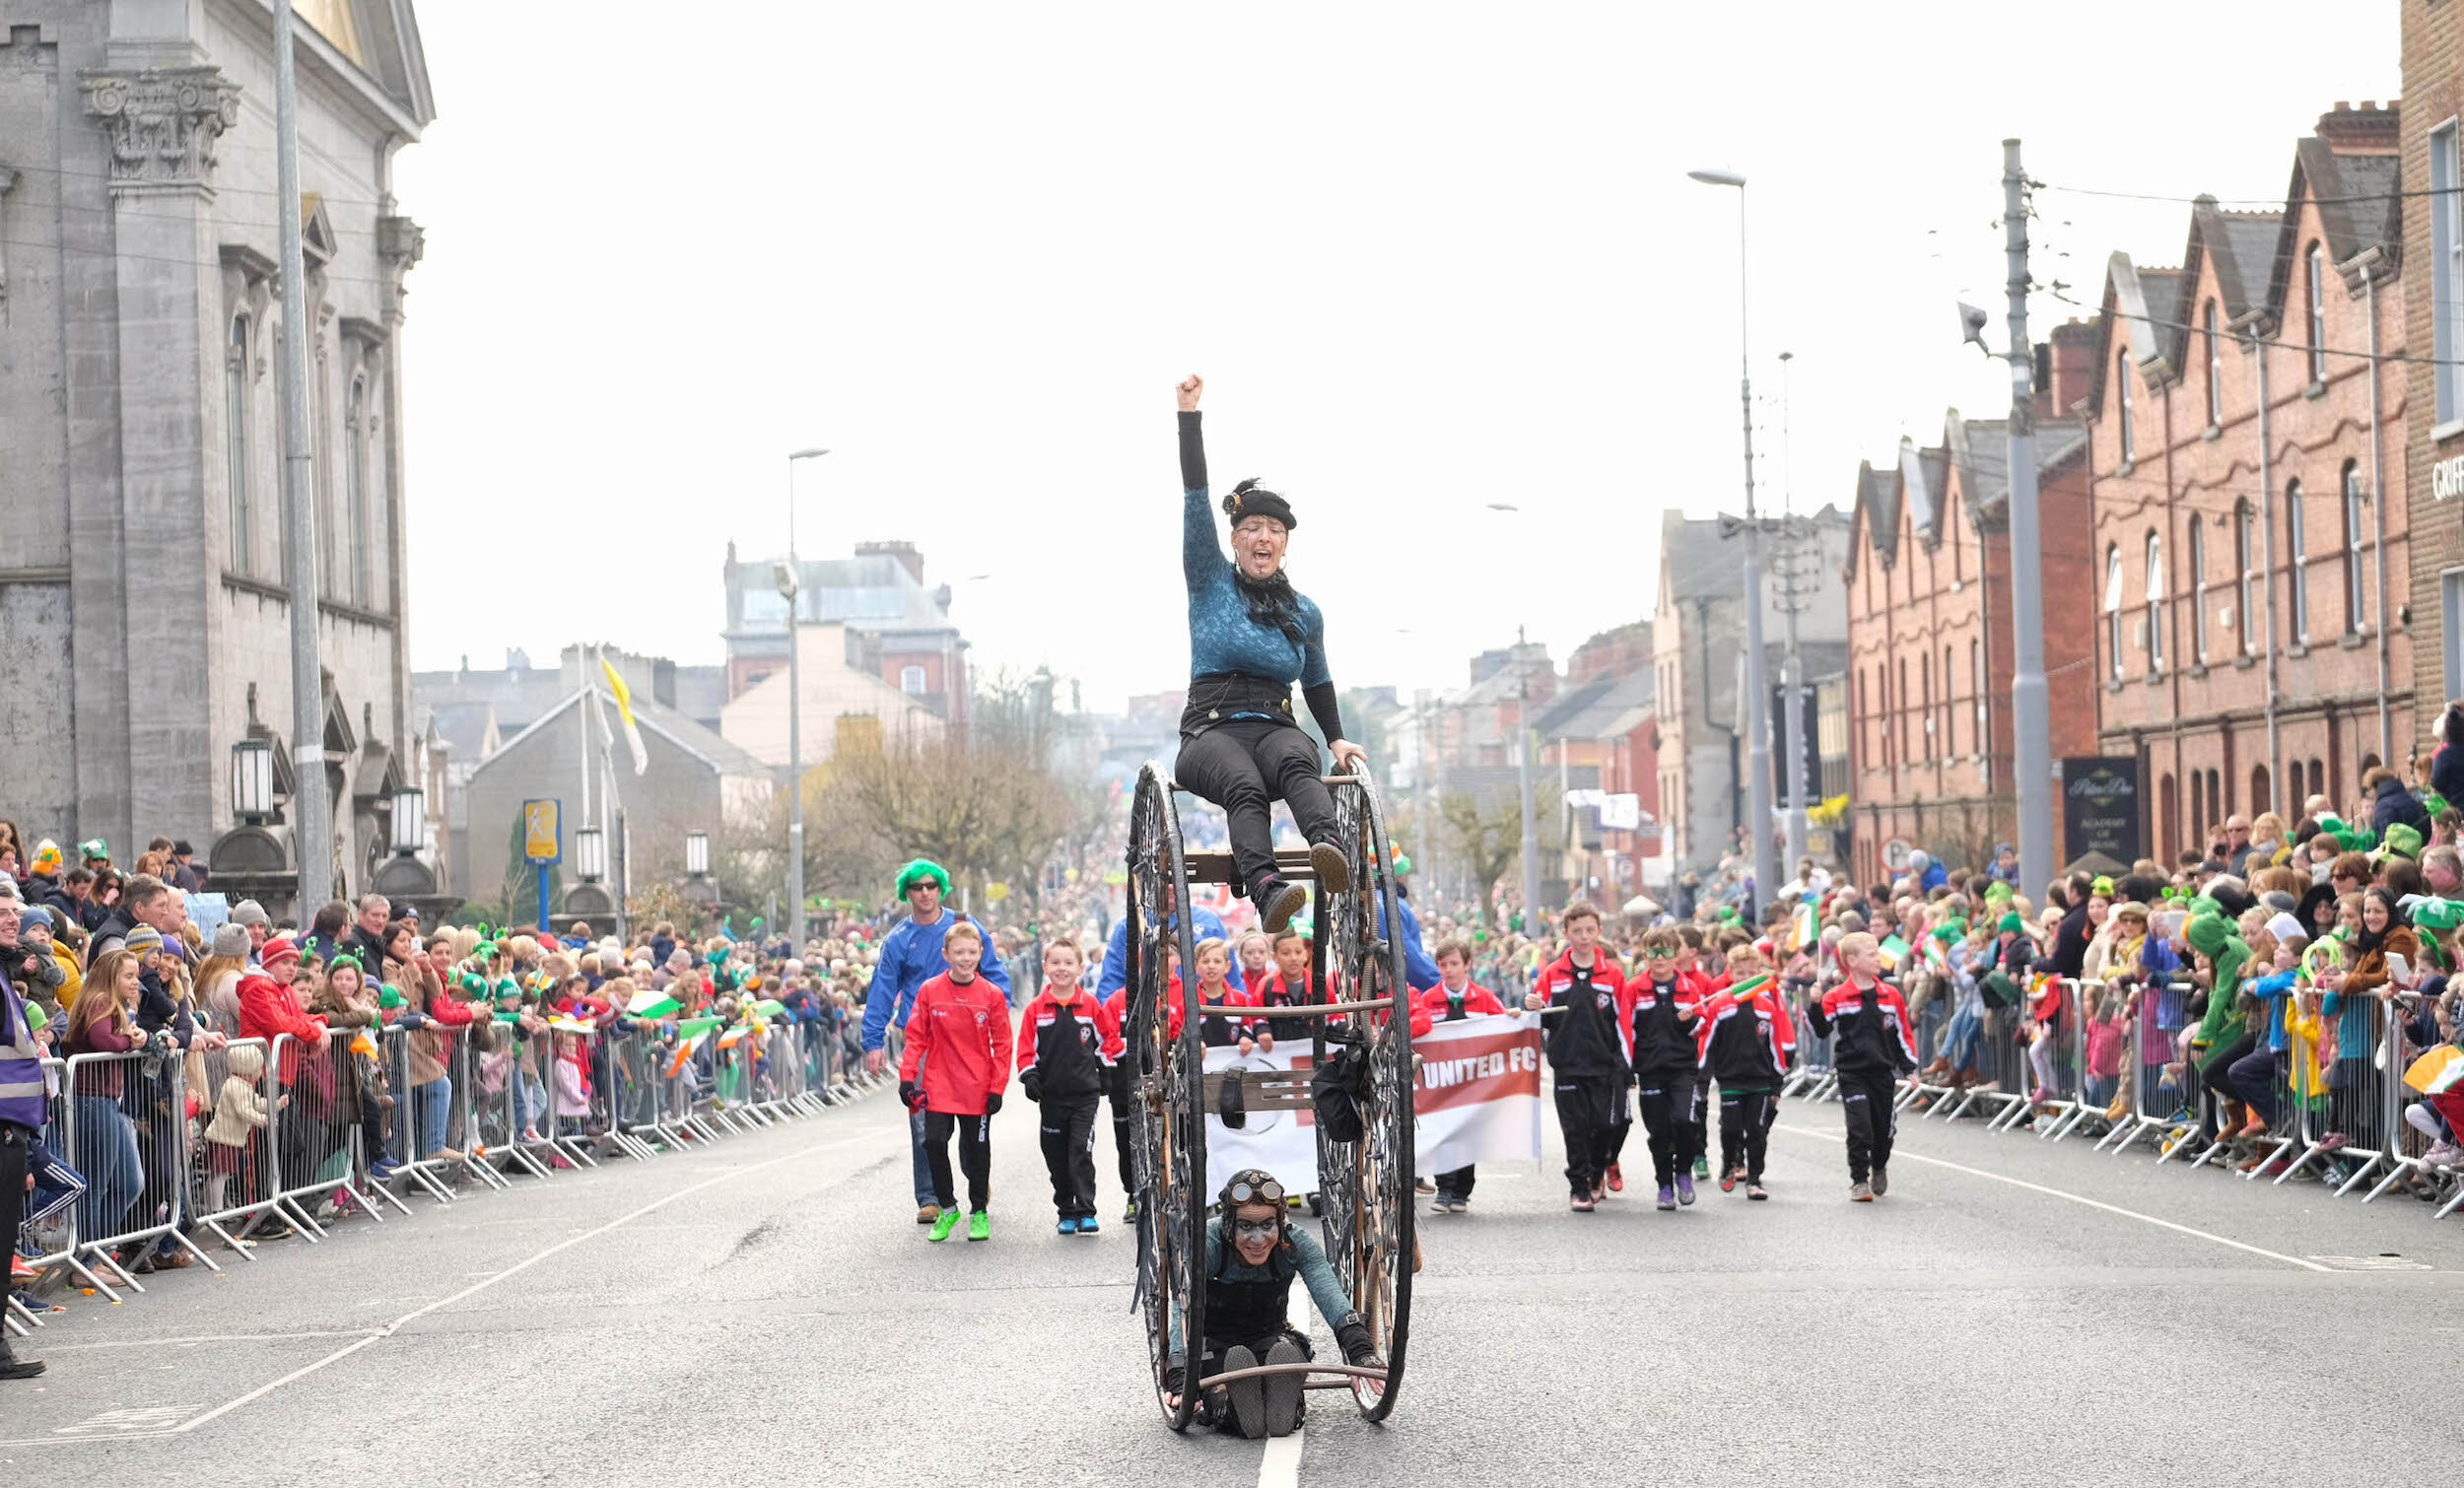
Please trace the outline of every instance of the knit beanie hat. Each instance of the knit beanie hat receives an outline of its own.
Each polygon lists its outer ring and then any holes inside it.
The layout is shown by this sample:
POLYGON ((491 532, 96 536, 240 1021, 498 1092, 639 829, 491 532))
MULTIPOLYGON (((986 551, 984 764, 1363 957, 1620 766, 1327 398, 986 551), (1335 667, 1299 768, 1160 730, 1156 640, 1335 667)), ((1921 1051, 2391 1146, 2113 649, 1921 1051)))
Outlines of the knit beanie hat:
POLYGON ((235 921, 226 923, 218 928, 211 944, 211 954, 217 957, 244 958, 252 946, 246 926, 235 921))
POLYGON ((266 942, 260 954, 260 964, 269 971, 284 963, 295 963, 300 959, 301 951, 297 942, 289 935, 275 935, 266 942))
MULTIPOLYGON (((2221 953, 2227 942, 2235 938, 2233 924, 2224 916, 2219 908, 2202 911, 2195 909, 2184 928, 2184 936, 2194 950, 2214 960, 2221 953)), ((2194 904, 2214 906, 2214 901, 2202 900, 2194 904)))
POLYGON ((124 949, 139 955, 164 950, 164 938, 159 930, 150 925, 140 924, 130 929, 124 938, 124 949))

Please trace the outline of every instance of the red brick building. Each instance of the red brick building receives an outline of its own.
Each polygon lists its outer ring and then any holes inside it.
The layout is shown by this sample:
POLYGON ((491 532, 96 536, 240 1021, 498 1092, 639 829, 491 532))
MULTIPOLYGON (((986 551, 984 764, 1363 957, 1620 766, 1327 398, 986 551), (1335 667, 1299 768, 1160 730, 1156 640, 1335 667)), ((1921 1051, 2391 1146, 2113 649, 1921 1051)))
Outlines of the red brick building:
POLYGON ((2401 261, 2412 270, 2417 290, 2405 299, 2398 339, 2428 359, 2389 370, 2389 391, 2403 397, 2401 455, 2391 448, 2387 458, 2402 466, 2402 502, 2413 541, 2410 582, 2392 569, 2390 581, 2409 608, 2413 665, 2408 681, 2420 702, 2417 717, 2423 734, 2432 733, 2441 702, 2464 697, 2464 199, 2456 190, 2464 181, 2464 7, 2407 3, 2401 11, 2401 62, 2405 103, 2400 117, 2399 188, 2414 209, 2403 214, 2401 261))
MULTIPOLYGON (((1951 863, 1982 868, 1997 843, 2016 841, 2011 697, 2013 668, 2006 421, 1969 420, 1949 412, 1940 444, 1922 450, 1908 440, 1885 466, 1861 465, 1847 562, 1852 868, 1860 882, 1881 882, 1893 843, 1924 848, 1951 863)), ((2045 354, 2036 434, 2048 677, 2056 758, 2094 752, 2093 679, 2076 661, 2089 644, 2088 610, 2071 601, 2090 583, 2086 431, 2080 422, 2050 416, 2085 390, 2093 327, 2058 327, 2045 354)))
POLYGON ((2409 752, 2415 731, 2410 607, 2390 601, 2409 585, 2408 482, 2394 446, 2407 416, 2405 294, 2395 266, 2400 235, 2397 109, 2366 104, 2322 115, 2315 136, 2299 141, 2285 209, 2255 215, 2221 211, 2209 197, 2194 203, 2182 268, 2142 270, 2121 252, 2109 260, 2091 387, 2083 408, 2090 429, 2097 581, 2048 598, 2094 610, 2093 672, 2101 696, 2100 753, 2142 760, 2149 845, 2168 862, 2230 813, 2298 812, 2307 793, 2325 792, 2350 809, 2364 769, 2409 752))

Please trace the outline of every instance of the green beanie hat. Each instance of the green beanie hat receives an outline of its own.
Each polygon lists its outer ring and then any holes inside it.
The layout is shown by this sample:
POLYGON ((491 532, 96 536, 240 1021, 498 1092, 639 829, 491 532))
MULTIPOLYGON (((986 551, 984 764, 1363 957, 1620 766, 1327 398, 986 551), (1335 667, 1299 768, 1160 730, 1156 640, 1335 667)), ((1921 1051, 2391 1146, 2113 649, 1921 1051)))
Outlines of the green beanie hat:
POLYGON ((2024 932, 2024 926, 2021 917, 2017 912, 2006 912, 1996 923, 1996 933, 2024 932))
POLYGON ((903 899, 916 883, 928 879, 933 881, 944 895, 948 893, 950 885, 949 875, 939 865, 927 859, 917 858, 901 869, 896 881, 896 895, 903 899))
MULTIPOLYGON (((2222 954, 2226 943, 2236 939, 2233 924, 2224 917, 2220 907, 2204 912, 2194 911, 2184 928, 2184 936, 2193 949, 2213 960, 2222 954)), ((2210 899, 2195 902, 2213 907, 2216 903, 2210 899)))

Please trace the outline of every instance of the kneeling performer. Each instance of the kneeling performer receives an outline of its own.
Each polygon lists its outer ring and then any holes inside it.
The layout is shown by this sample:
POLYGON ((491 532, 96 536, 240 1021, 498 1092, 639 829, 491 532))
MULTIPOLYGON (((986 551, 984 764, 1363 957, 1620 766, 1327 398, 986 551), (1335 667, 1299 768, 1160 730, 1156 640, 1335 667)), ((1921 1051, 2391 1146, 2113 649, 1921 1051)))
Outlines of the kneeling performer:
MULTIPOLYGON (((1318 1311, 1330 1323, 1348 1365, 1374 1367, 1375 1355, 1367 1323, 1352 1311, 1317 1237, 1288 1223, 1283 1187, 1268 1174, 1251 1168, 1235 1174, 1226 1184, 1206 1230, 1204 1335, 1196 1373, 1198 1380, 1264 1365, 1303 1364, 1313 1357, 1307 1334, 1289 1325, 1287 1297, 1294 1277, 1303 1280, 1318 1311)), ((1293 1373, 1240 1379, 1206 1390, 1195 1410, 1198 1423, 1254 1438, 1287 1435, 1301 1423, 1304 1375, 1293 1373)), ((1165 1387, 1176 1407, 1186 1380, 1184 1364, 1176 1362, 1167 1369, 1165 1387)), ((1175 1320, 1173 1359, 1184 1359, 1187 1347, 1175 1320)))

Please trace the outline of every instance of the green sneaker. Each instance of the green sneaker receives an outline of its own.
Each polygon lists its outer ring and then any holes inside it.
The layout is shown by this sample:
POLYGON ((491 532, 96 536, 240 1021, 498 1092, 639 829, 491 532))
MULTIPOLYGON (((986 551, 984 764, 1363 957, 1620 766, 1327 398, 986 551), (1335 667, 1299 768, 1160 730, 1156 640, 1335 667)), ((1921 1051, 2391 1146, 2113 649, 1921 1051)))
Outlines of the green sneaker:
POLYGON ((1710 1172, 1707 1156, 1698 1155, 1694 1162, 1693 1174, 1697 1181, 1709 1180, 1710 1172))
POLYGON ((940 1243, 946 1241, 960 1223, 961 1213, 953 1207, 941 1212, 932 1225, 927 1237, 929 1243, 940 1243))
POLYGON ((990 1236, 989 1213, 982 1210, 976 1210, 968 1217, 968 1241, 973 1242, 989 1241, 990 1236))

